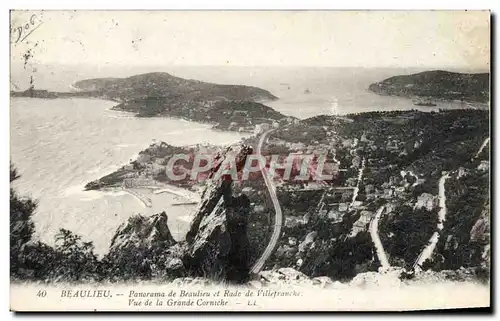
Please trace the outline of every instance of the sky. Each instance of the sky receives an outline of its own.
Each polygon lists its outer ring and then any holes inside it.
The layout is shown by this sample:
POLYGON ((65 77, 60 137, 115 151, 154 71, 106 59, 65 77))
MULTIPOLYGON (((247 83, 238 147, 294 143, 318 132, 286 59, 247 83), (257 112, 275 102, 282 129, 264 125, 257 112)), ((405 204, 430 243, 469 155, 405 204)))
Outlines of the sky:
POLYGON ((137 65, 221 65, 253 66, 378 67, 455 68, 489 69, 490 53, 490 15, 487 11, 248 11, 35 11, 12 11, 11 16, 11 63, 23 62, 28 55, 32 63, 48 64, 137 65), (18 27, 24 28, 20 36, 18 27), (37 15, 30 21, 32 14, 37 15))

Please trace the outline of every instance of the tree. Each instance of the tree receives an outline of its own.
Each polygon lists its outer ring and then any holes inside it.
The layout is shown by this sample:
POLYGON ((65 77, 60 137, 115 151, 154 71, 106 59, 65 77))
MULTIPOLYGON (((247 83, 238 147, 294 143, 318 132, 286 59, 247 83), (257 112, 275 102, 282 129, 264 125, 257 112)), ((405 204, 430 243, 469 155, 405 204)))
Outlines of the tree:
MULTIPOLYGON (((31 218, 37 207, 37 202, 28 198, 21 198, 11 186, 10 191, 10 249, 11 271, 11 275, 17 276, 19 273, 23 265, 22 252, 27 243, 30 241, 34 232, 34 225, 31 218)), ((10 169, 10 183, 11 183, 20 177, 15 169, 11 164, 10 169)))
MULTIPOLYGON (((32 217, 37 207, 37 202, 29 198, 21 198, 11 186, 10 191, 10 246, 11 276, 16 279, 29 280, 56 280, 73 281, 91 278, 98 279, 99 262, 95 254, 92 242, 82 242, 81 237, 68 230, 62 229, 56 236, 56 244, 55 248, 40 242, 33 242, 32 237, 35 230, 32 217)), ((10 165, 10 184, 20 177, 15 167, 10 165)))
POLYGON ((77 235, 70 231, 65 229, 60 229, 55 238, 55 244, 56 260, 58 263, 52 273, 54 277, 66 281, 75 281, 89 279, 96 279, 99 265, 99 262, 95 253, 94 252, 94 246, 92 242, 84 242, 81 240, 81 236, 77 235))

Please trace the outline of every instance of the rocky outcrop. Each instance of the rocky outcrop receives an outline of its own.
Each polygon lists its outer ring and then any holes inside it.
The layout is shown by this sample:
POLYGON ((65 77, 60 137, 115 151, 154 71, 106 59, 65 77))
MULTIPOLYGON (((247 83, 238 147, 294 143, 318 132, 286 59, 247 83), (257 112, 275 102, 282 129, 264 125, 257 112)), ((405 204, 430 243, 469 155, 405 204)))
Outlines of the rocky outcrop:
POLYGON ((216 158, 217 164, 209 175, 200 203, 192 221, 185 241, 177 243, 172 237, 167 224, 168 218, 165 212, 148 217, 140 215, 132 217, 118 228, 111 242, 110 251, 106 259, 114 266, 117 273, 135 275, 140 271, 139 276, 144 277, 162 276, 166 278, 190 276, 194 278, 201 277, 213 280, 225 280, 240 283, 248 281, 250 265, 249 258, 249 242, 246 234, 248 214, 250 209, 250 202, 246 195, 233 196, 232 186, 233 180, 226 174, 227 165, 235 164, 237 174, 242 170, 248 156, 253 151, 249 146, 243 145, 228 148, 224 153, 216 158), (236 160, 233 164, 226 160, 236 160))
POLYGON ((167 248, 176 243, 170 232, 167 224, 168 218, 165 212, 161 212, 161 213, 148 217, 137 215, 130 218, 127 222, 122 224, 117 230, 111 242, 110 249, 111 253, 131 247, 138 247, 150 249, 154 247, 160 247, 167 248))
POLYGON ((474 224, 470 232, 470 238, 469 242, 472 249, 472 256, 477 258, 475 259, 479 261, 481 266, 487 269, 491 268, 490 267, 490 257, 491 245, 490 247, 491 237, 490 230, 491 226, 490 219, 490 208, 489 199, 484 205, 481 214, 479 218, 474 224))
POLYGON ((248 280, 249 268, 248 256, 249 244, 246 234, 247 217, 250 206, 248 199, 244 194, 236 197, 232 195, 232 181, 229 177, 217 175, 218 170, 227 164, 225 160, 230 154, 235 160, 236 172, 241 171, 248 155, 253 151, 250 147, 243 145, 228 148, 225 153, 218 158, 219 163, 209 175, 207 185, 186 237, 187 247, 186 263, 195 275, 200 275, 214 279, 221 279, 239 282, 244 282, 248 280))
POLYGON ((110 266, 111 274, 123 276, 123 278, 169 278, 182 276, 186 274, 186 270, 183 261, 185 250, 184 244, 175 241, 170 232, 167 224, 168 218, 165 212, 148 217, 137 215, 132 217, 118 228, 112 239, 109 253, 106 255, 105 260, 110 266))
POLYGON ((192 226, 190 232, 194 233, 187 238, 188 246, 186 259, 194 274, 202 275, 211 278, 220 279, 224 279, 225 262, 221 259, 227 257, 230 251, 231 241, 226 225, 226 219, 224 210, 220 207, 214 209, 203 216, 199 211, 197 217, 201 220, 197 226, 198 231, 192 226))

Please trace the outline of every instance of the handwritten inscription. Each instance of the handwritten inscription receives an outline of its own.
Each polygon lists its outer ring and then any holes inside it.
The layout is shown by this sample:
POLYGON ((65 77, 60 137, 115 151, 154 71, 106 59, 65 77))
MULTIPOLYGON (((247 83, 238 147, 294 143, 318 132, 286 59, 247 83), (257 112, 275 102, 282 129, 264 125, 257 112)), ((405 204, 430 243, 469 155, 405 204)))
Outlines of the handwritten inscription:
POLYGON ((10 35, 11 33, 11 43, 19 43, 24 41, 31 34, 43 24, 39 16, 32 14, 29 20, 24 23, 24 24, 16 26, 11 26, 10 35))

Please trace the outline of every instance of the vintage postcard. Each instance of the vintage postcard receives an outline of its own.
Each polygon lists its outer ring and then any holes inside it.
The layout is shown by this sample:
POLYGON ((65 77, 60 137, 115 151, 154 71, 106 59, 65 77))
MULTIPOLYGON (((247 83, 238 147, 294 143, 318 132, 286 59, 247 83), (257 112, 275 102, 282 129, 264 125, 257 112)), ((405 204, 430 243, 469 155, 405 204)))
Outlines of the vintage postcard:
POLYGON ((490 11, 17 11, 10 12, 10 310, 19 311, 398 311, 490 307, 490 11))

